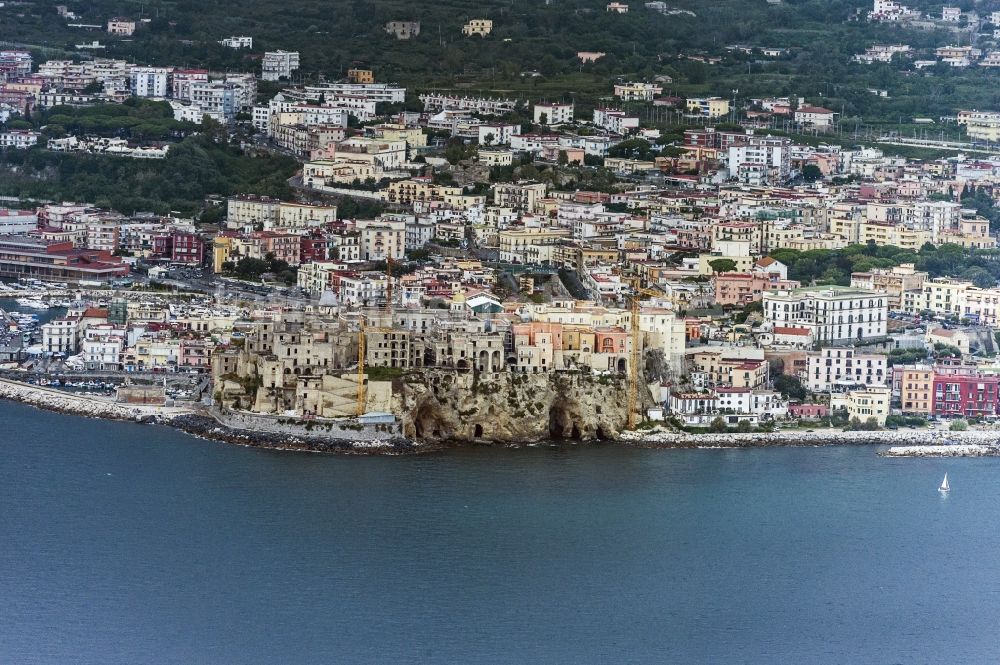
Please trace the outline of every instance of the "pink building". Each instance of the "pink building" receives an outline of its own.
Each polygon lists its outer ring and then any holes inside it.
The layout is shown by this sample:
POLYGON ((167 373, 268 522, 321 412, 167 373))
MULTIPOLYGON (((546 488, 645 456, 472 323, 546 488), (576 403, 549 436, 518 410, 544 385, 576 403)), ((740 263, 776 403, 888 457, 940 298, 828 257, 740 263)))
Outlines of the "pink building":
POLYGON ((820 418, 825 417, 828 413, 828 406, 821 404, 803 403, 805 404, 789 404, 788 411, 790 416, 798 418, 820 418))
POLYGON ((800 282, 792 280, 781 280, 776 274, 755 273, 724 273, 715 276, 715 301, 721 305, 743 305, 762 300, 764 291, 799 288, 800 282))

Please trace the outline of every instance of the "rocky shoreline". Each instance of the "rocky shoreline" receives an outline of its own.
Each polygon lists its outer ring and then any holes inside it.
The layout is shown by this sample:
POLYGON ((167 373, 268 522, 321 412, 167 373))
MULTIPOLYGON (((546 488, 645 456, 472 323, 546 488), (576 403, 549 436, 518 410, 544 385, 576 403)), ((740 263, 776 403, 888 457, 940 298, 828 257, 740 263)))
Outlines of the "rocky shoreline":
MULTIPOLYGON (((303 436, 234 428, 224 425, 207 413, 186 408, 120 404, 105 398, 78 395, 9 380, 0 380, 0 398, 15 401, 51 411, 86 417, 167 425, 198 437, 242 446, 285 451, 346 454, 383 455, 420 454, 454 448, 478 446, 520 447, 544 442, 525 441, 514 444, 456 438, 435 441, 424 441, 398 437, 386 440, 370 441, 303 436)), ((1000 432, 977 430, 958 432, 916 430, 846 431, 822 429, 815 431, 787 430, 771 433, 741 433, 693 434, 655 428, 650 430, 621 433, 614 443, 626 447, 656 449, 739 448, 786 446, 868 445, 890 447, 878 453, 886 457, 1000 456, 1000 432)))
POLYGON ((374 441, 362 441, 274 434, 266 432, 236 429, 223 425, 211 417, 197 414, 178 415, 163 423, 197 437, 249 447, 283 451, 348 454, 377 455, 400 455, 426 453, 440 450, 442 446, 418 443, 401 437, 388 440, 374 441))
POLYGON ((326 453, 397 455, 430 452, 440 449, 444 446, 420 443, 401 438, 384 441, 359 441, 285 435, 231 428, 223 425, 210 416, 184 408, 121 404, 104 398, 80 395, 9 380, 0 380, 0 398, 21 403, 44 410, 89 418, 157 424, 169 426, 201 438, 250 447, 287 451, 326 453))
POLYGON ((799 430, 785 430, 772 433, 740 433, 696 434, 655 429, 649 431, 623 432, 620 439, 624 445, 643 448, 738 448, 780 446, 871 445, 904 447, 909 446, 948 449, 961 447, 950 444, 1000 444, 1000 432, 976 430, 969 430, 963 432, 912 430, 848 431, 822 429, 811 432, 799 430))

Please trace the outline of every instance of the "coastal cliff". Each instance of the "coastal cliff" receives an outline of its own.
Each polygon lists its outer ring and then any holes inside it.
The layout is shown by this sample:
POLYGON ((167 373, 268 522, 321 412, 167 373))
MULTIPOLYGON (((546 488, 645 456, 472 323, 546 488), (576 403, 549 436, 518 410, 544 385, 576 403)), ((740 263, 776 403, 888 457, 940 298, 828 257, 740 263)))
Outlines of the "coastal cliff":
POLYGON ((394 382, 392 411, 402 420, 404 437, 416 439, 514 443, 554 439, 590 441, 617 438, 627 423, 627 378, 619 375, 597 376, 589 373, 551 372, 534 374, 502 373, 485 373, 439 369, 424 369, 419 372, 409 373, 394 382))

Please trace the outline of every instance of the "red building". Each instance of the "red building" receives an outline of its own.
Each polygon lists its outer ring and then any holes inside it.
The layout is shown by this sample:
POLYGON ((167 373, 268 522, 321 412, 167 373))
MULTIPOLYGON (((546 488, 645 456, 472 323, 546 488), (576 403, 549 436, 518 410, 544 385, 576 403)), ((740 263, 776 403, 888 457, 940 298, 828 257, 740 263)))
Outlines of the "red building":
POLYGON ((183 232, 173 232, 168 234, 161 234, 154 237, 152 250, 154 255, 168 259, 173 263, 194 266, 203 264, 205 252, 205 242, 198 234, 183 232))
POLYGON ((192 266, 200 266, 204 262, 205 252, 205 242, 198 234, 177 232, 172 235, 172 241, 171 262, 192 266))
POLYGON ((1000 399, 1000 377, 992 376, 982 376, 972 371, 960 372, 935 372, 934 379, 933 414, 943 416, 967 417, 993 415, 998 414, 998 399, 1000 399))
POLYGON ((303 264, 319 261, 326 261, 329 257, 328 240, 326 234, 320 229, 312 229, 310 232, 302 236, 300 240, 300 262, 303 264))

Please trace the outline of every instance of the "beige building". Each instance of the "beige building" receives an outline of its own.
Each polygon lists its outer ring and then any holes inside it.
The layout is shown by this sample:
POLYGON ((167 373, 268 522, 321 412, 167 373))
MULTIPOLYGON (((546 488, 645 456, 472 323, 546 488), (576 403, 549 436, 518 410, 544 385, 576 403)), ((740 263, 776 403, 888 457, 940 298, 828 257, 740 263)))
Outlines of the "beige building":
POLYGON ((465 37, 474 36, 484 37, 490 34, 492 30, 493 24, 492 20, 486 19, 472 19, 462 27, 462 32, 465 37))
POLYGON ((519 183, 498 183, 493 186, 493 203, 498 206, 511 208, 521 212, 531 213, 536 212, 541 200, 545 198, 547 190, 546 183, 521 182, 519 183))
POLYGON ((889 414, 891 392, 889 387, 872 387, 861 390, 854 390, 843 393, 834 393, 831 397, 831 410, 845 409, 849 419, 857 418, 860 422, 864 423, 870 419, 874 419, 878 426, 883 427, 889 414))

